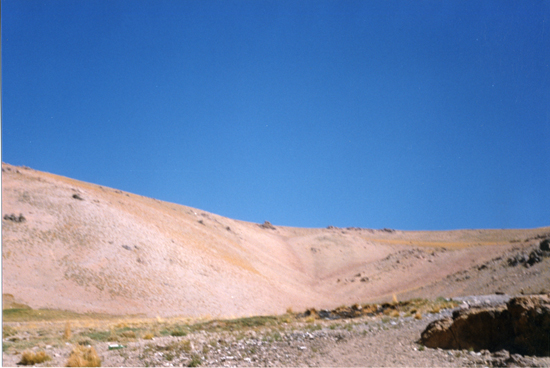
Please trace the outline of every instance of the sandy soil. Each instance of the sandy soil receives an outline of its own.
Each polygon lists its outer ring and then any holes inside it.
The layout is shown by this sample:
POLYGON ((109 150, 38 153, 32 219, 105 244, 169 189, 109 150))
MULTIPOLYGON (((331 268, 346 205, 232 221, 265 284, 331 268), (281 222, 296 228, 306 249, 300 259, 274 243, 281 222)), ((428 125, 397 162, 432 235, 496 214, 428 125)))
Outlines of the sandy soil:
POLYGON ((84 312, 100 312, 114 314, 142 314, 146 316, 202 316, 223 317, 283 313, 288 308, 302 310, 309 307, 332 308, 343 304, 388 301, 395 295, 399 299, 418 297, 456 296, 500 292, 511 294, 539 292, 550 287, 550 259, 546 258, 529 268, 508 265, 508 258, 534 249, 543 237, 550 237, 550 228, 507 230, 410 231, 339 228, 310 229, 270 226, 233 220, 192 208, 149 198, 26 168, 2 164, 2 241, 3 293, 12 295, 14 301, 35 308, 53 308, 84 312), (3 218, 9 214, 24 215, 25 221, 19 222, 3 218))

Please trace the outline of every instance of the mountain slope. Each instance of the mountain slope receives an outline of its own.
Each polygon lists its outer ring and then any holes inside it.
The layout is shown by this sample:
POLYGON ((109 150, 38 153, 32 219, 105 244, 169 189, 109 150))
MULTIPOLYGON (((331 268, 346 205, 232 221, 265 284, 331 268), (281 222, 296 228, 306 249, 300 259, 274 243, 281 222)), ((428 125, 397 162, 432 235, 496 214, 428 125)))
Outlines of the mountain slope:
MULTIPOLYGON (((498 255, 512 254, 533 245, 537 240, 550 234, 550 228, 522 230, 471 230, 428 232, 358 229, 305 229, 254 224, 230 219, 188 207, 157 200, 26 168, 2 164, 2 225, 3 293, 12 295, 17 302, 36 308, 55 308, 86 312, 90 311, 123 314, 209 316, 235 316, 284 312, 289 307, 298 310, 308 307, 333 307, 346 303, 386 300, 394 294, 404 293, 408 296, 429 296, 432 289, 445 296, 459 295, 465 289, 441 287, 451 276, 490 261, 498 255), (26 219, 19 223, 19 213, 26 219)), ((523 278, 521 282, 503 291, 517 292, 522 285, 550 282, 548 259, 539 264, 541 273, 523 278)), ((505 274, 519 272, 519 268, 510 268, 505 274)), ((475 288, 475 280, 465 282, 475 288)))

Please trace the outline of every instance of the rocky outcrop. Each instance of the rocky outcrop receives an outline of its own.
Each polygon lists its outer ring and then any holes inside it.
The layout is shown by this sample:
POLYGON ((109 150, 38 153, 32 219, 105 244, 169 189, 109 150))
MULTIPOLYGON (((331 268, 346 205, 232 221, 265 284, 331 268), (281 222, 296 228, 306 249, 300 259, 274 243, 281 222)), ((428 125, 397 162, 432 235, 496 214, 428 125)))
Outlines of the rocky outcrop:
POLYGON ((545 295, 517 297, 510 300, 505 307, 486 309, 474 309, 455 311, 451 317, 430 323, 421 335, 420 343, 430 348, 457 349, 470 349, 476 351, 484 350, 497 351, 505 349, 511 352, 526 355, 550 356, 550 295, 545 295))
POLYGON ((515 298, 510 300, 508 304, 508 310, 511 316, 512 325, 514 332, 513 339, 513 346, 517 348, 517 352, 528 355, 550 356, 550 294, 547 295, 515 298))
POLYGON ((265 221, 263 224, 259 225, 261 228, 266 229, 274 230, 276 229, 269 221, 265 221))
POLYGON ((549 239, 544 239, 546 240, 541 241, 539 245, 531 247, 530 252, 529 250, 518 253, 508 259, 508 265, 514 267, 520 264, 527 268, 534 265, 534 264, 542 262, 544 258, 550 257, 549 243, 549 239))

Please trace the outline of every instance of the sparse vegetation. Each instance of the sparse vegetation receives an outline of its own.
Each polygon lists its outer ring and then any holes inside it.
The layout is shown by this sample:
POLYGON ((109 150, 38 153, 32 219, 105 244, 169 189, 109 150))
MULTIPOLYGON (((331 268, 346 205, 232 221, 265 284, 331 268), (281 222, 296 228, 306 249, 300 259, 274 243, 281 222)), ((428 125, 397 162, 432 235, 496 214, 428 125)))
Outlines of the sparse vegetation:
POLYGON ((175 328, 170 331, 170 335, 173 336, 182 337, 180 336, 185 336, 189 333, 188 332, 184 330, 182 326, 176 326, 176 328, 175 328))
POLYGON ((134 331, 130 330, 128 331, 124 331, 121 333, 122 337, 133 339, 136 338, 136 335, 134 331))
POLYGON ((96 313, 82 314, 74 312, 60 310, 46 309, 15 308, 14 308, 10 309, 4 309, 2 312, 4 322, 16 322, 39 321, 56 321, 79 320, 89 320, 91 319, 103 321, 110 320, 116 320, 121 318, 120 316, 116 316, 105 314, 96 313))
POLYGON ((2 331, 3 336, 4 338, 15 335, 16 334, 16 330, 13 328, 9 326, 3 326, 2 331))
MULTIPOLYGON (((170 361, 174 364, 196 366, 204 364, 204 360, 218 351, 223 351, 241 341, 247 341, 253 336, 270 344, 286 340, 289 332, 296 331, 311 333, 323 329, 334 331, 344 331, 351 334, 360 333, 364 335, 373 328, 364 329, 368 322, 364 319, 355 322, 353 318, 368 317, 378 317, 382 325, 373 329, 388 330, 390 321, 401 316, 406 316, 421 319, 423 313, 430 313, 435 310, 455 306, 457 303, 441 298, 434 300, 419 299, 394 303, 341 306, 332 311, 309 309, 301 314, 288 309, 285 314, 274 316, 260 316, 223 320, 201 320, 195 321, 181 318, 157 319, 127 318, 123 319, 109 316, 103 320, 61 311, 39 311, 28 310, 10 315, 19 319, 24 315, 29 317, 29 321, 15 327, 4 324, 3 331, 8 340, 4 341, 3 348, 8 354, 50 346, 62 349, 67 342, 78 344, 72 353, 68 364, 75 366, 84 366, 98 363, 93 359, 94 353, 84 350, 99 342, 124 343, 128 348, 114 352, 122 357, 132 356, 129 343, 139 338, 150 341, 155 337, 160 337, 158 341, 147 343, 138 354, 143 364, 155 365, 159 360, 170 361), (198 332, 220 334, 214 338, 193 346, 194 342, 193 336, 198 332), (74 317, 64 321, 60 318, 68 315, 74 317), (38 320, 38 316, 44 317, 43 321, 38 320), (24 332, 25 338, 19 337, 24 332)), ((257 354, 257 346, 248 346, 244 357, 251 357, 257 354)))
POLYGON ((197 354, 193 354, 191 358, 191 360, 188 364, 188 367, 197 367, 201 365, 202 361, 199 355, 197 354))

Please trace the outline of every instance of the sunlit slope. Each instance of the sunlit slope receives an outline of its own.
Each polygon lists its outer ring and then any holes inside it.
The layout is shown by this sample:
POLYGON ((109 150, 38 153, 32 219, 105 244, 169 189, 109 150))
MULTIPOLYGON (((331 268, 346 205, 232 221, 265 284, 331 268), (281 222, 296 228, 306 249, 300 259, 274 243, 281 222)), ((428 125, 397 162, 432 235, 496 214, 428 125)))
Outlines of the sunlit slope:
POLYGON ((306 229, 264 226, 230 219, 188 207, 165 202, 26 168, 3 164, 2 189, 2 216, 23 214, 25 222, 3 219, 3 292, 14 296, 16 301, 37 308, 51 308, 112 313, 143 313, 149 315, 232 316, 283 312, 286 308, 329 307, 347 303, 379 299, 433 283, 472 264, 479 263, 549 231, 549 228, 528 230, 478 230, 443 232, 411 232, 359 229, 306 229))

